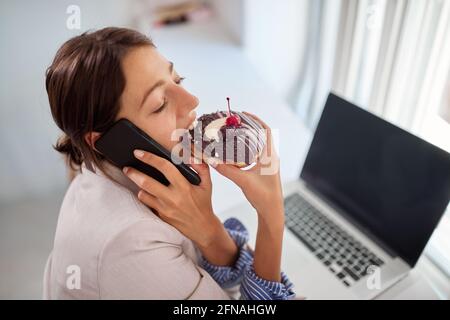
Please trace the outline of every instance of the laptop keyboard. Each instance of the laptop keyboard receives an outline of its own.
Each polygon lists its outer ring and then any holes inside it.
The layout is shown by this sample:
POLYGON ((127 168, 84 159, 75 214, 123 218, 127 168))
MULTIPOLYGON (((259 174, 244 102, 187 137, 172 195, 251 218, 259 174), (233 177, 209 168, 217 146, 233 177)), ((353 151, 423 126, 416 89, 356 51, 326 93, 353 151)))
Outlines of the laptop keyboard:
POLYGON ((285 224, 299 239, 345 286, 350 287, 367 274, 368 266, 380 266, 385 263, 368 249, 314 207, 297 192, 284 199, 286 219, 285 224))

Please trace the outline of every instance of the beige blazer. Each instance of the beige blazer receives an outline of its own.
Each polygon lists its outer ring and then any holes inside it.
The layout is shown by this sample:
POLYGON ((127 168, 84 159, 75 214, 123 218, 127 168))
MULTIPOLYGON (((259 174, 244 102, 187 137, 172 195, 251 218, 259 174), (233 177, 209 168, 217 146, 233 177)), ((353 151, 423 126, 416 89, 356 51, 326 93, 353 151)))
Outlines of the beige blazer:
POLYGON ((198 265, 200 253, 193 243, 176 229, 162 220, 138 200, 137 196, 138 187, 116 167, 107 163, 107 171, 117 181, 112 181, 100 171, 93 173, 83 164, 82 171, 71 183, 66 193, 60 210, 53 247, 45 268, 43 299, 224 299, 237 298, 238 288, 225 291, 217 284, 209 274, 198 265))

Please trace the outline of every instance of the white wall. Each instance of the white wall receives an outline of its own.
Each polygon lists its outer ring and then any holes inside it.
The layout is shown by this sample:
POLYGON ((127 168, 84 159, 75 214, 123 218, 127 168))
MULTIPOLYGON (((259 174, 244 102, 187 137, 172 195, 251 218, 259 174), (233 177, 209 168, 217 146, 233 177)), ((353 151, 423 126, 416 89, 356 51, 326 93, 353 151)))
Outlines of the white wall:
POLYGON ((0 53, 0 203, 13 200, 21 197, 32 198, 65 186, 66 182, 63 165, 60 156, 51 147, 59 133, 51 118, 45 87, 45 70, 52 60, 59 46, 67 39, 87 29, 113 25, 127 25, 127 2, 119 0, 110 1, 104 0, 55 1, 47 0, 36 1, 14 0, 2 1, 0 3, 0 38, 2 42, 0 53), (66 28, 67 7, 73 3, 81 8, 81 30, 70 30, 66 28))
POLYGON ((307 14, 308 0, 285 0, 281 1, 265 0, 244 0, 244 48, 247 55, 258 71, 261 75, 282 98, 287 99, 290 91, 293 85, 297 79, 302 60, 305 43, 305 36, 307 21, 307 14))
POLYGON ((290 92, 294 84, 298 79, 306 40, 308 0, 285 0, 281 1, 265 0, 209 0, 223 24, 228 30, 238 44, 242 45, 245 52, 249 59, 263 79, 267 82, 281 98, 288 100, 290 92))
POLYGON ((244 32, 244 6, 245 0, 209 0, 208 2, 211 4, 216 14, 222 22, 224 26, 228 31, 237 44, 241 44, 243 40, 244 32))

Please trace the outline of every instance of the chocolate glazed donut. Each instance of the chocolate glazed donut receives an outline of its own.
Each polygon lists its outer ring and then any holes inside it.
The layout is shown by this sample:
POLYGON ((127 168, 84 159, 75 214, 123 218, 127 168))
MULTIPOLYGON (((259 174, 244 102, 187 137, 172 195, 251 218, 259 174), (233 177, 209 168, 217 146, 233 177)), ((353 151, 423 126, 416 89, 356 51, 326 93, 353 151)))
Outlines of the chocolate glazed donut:
POLYGON ((214 158, 220 163, 225 163, 234 165, 243 168, 255 163, 261 155, 265 145, 266 139, 265 129, 256 121, 252 118, 241 112, 232 112, 232 115, 239 117, 240 122, 238 126, 227 124, 226 118, 230 115, 225 111, 219 111, 209 114, 205 114, 198 118, 196 124, 193 129, 189 131, 193 144, 193 157, 200 158, 204 161, 210 158, 214 158))

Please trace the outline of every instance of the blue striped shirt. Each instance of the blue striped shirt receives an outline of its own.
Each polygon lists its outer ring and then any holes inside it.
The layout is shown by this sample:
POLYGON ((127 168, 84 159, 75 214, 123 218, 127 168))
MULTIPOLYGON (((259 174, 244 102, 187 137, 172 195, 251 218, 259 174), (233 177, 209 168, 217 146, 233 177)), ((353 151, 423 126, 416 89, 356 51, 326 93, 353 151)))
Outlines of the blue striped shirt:
POLYGON ((253 253, 247 245, 249 238, 248 232, 244 225, 236 218, 229 218, 224 223, 225 228, 235 242, 239 250, 239 256, 234 266, 219 266, 211 264, 203 257, 201 257, 200 265, 205 269, 222 288, 229 288, 240 284, 240 291, 241 295, 240 299, 245 300, 284 300, 293 299, 295 295, 292 284, 285 273, 281 271, 281 282, 268 281, 257 276, 253 267, 253 253))

